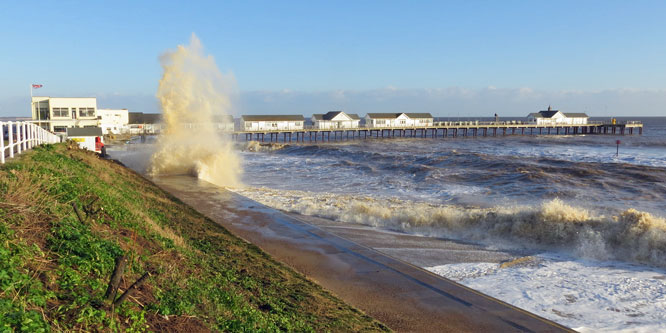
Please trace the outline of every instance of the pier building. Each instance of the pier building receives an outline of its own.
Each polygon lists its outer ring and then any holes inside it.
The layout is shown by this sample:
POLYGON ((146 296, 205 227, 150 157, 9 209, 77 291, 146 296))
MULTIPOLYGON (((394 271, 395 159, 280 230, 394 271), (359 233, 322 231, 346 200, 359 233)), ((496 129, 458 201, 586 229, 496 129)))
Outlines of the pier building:
POLYGON ((321 129, 342 128, 359 128, 360 118, 357 114, 348 114, 342 111, 331 111, 325 114, 313 114, 311 119, 313 124, 313 128, 321 129))
POLYGON ((428 126, 432 126, 433 122, 433 116, 429 113, 368 113, 365 118, 365 127, 384 127, 388 128, 395 127, 428 126))
POLYGON ((251 131, 272 130, 276 131, 287 130, 294 130, 303 129, 304 127, 305 118, 301 115, 243 115, 241 117, 239 127, 241 131, 251 131))
POLYGON ((558 110, 553 110, 550 105, 547 110, 543 110, 536 113, 530 113, 527 118, 527 122, 539 125, 555 125, 560 124, 579 125, 583 125, 588 123, 588 116, 584 113, 565 113, 558 110))

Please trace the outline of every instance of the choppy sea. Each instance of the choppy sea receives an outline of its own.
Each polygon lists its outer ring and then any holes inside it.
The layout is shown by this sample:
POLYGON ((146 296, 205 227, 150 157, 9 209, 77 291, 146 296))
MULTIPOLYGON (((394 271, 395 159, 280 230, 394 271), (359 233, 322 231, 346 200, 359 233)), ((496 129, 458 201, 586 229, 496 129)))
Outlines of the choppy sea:
MULTIPOLYGON (((644 135, 621 136, 601 135, 537 135, 488 137, 404 138, 349 140, 321 143, 239 143, 236 147, 242 159, 244 187, 231 190, 275 209, 324 218, 342 224, 359 224, 382 230, 470 242, 486 248, 532 254, 509 265, 496 262, 443 263, 423 268, 579 331, 666 331, 666 117, 635 118, 622 120, 641 120, 644 124, 644 135)), ((134 154, 130 148, 123 153, 126 158, 134 154)))
POLYGON ((328 143, 250 144, 239 147, 243 161, 245 187, 235 192, 277 209, 325 218, 342 223, 358 223, 380 229, 466 241, 497 249, 528 249, 536 253, 526 264, 504 267, 497 263, 472 263, 439 265, 424 268, 580 331, 666 331, 666 117, 631 118, 644 122, 644 134, 639 136, 582 135, 576 136, 552 135, 344 140, 328 143), (615 141, 620 139, 619 152, 615 141))

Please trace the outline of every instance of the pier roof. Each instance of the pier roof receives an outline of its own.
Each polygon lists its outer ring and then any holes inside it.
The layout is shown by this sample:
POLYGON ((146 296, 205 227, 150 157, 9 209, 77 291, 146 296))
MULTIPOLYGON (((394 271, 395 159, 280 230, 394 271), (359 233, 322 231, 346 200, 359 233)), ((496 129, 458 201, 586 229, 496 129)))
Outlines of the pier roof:
POLYGON ((405 113, 408 117, 413 118, 433 118, 433 116, 429 113, 405 113))
POLYGON ((331 120, 333 119, 340 114, 344 114, 346 115, 353 120, 358 120, 361 118, 356 114, 348 114, 342 111, 331 111, 325 114, 313 114, 313 118, 316 120, 331 120))
POLYGON ((393 119, 397 118, 401 115, 404 114, 410 118, 433 118, 431 114, 429 113, 367 113, 368 117, 375 119, 393 119))
POLYGON ((536 114, 540 115, 535 117, 551 118, 560 111, 558 110, 550 110, 550 107, 549 110, 545 111, 540 111, 536 114))
POLYGON ((245 121, 305 121, 304 117, 301 115, 244 115, 240 117, 245 121))
POLYGON ((589 116, 587 114, 583 113, 564 113, 565 116, 569 118, 589 118, 589 116))

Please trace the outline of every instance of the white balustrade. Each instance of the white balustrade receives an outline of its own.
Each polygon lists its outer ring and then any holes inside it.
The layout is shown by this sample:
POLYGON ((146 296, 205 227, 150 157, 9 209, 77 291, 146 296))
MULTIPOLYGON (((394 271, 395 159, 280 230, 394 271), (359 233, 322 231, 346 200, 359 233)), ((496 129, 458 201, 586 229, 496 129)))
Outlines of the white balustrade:
POLYGON ((4 164, 7 158, 13 158, 15 153, 20 154, 24 151, 31 149, 36 146, 43 144, 48 144, 60 142, 60 137, 30 122, 10 122, 0 122, 0 164, 4 164), (8 141, 5 144, 5 135, 8 141))

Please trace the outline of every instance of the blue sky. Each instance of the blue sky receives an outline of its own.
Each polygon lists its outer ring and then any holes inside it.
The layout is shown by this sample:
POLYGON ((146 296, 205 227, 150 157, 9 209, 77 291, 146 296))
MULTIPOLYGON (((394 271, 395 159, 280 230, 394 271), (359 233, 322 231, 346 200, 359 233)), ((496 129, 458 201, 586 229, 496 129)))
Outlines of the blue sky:
POLYGON ((343 109, 359 113, 383 111, 430 111, 442 116, 463 114, 484 116, 499 110, 506 115, 523 115, 551 104, 572 112, 587 112, 594 115, 666 115, 666 3, 662 1, 325 1, 280 2, 276 1, 181 2, 151 1, 60 1, 56 2, 14 1, 0 5, 0 116, 28 114, 29 83, 45 84, 36 94, 56 96, 98 96, 98 107, 127 107, 134 111, 159 112, 154 96, 161 73, 158 56, 166 50, 188 43, 191 33, 196 33, 209 53, 214 56, 222 72, 234 74, 239 92, 234 113, 317 113, 333 109, 343 109))

